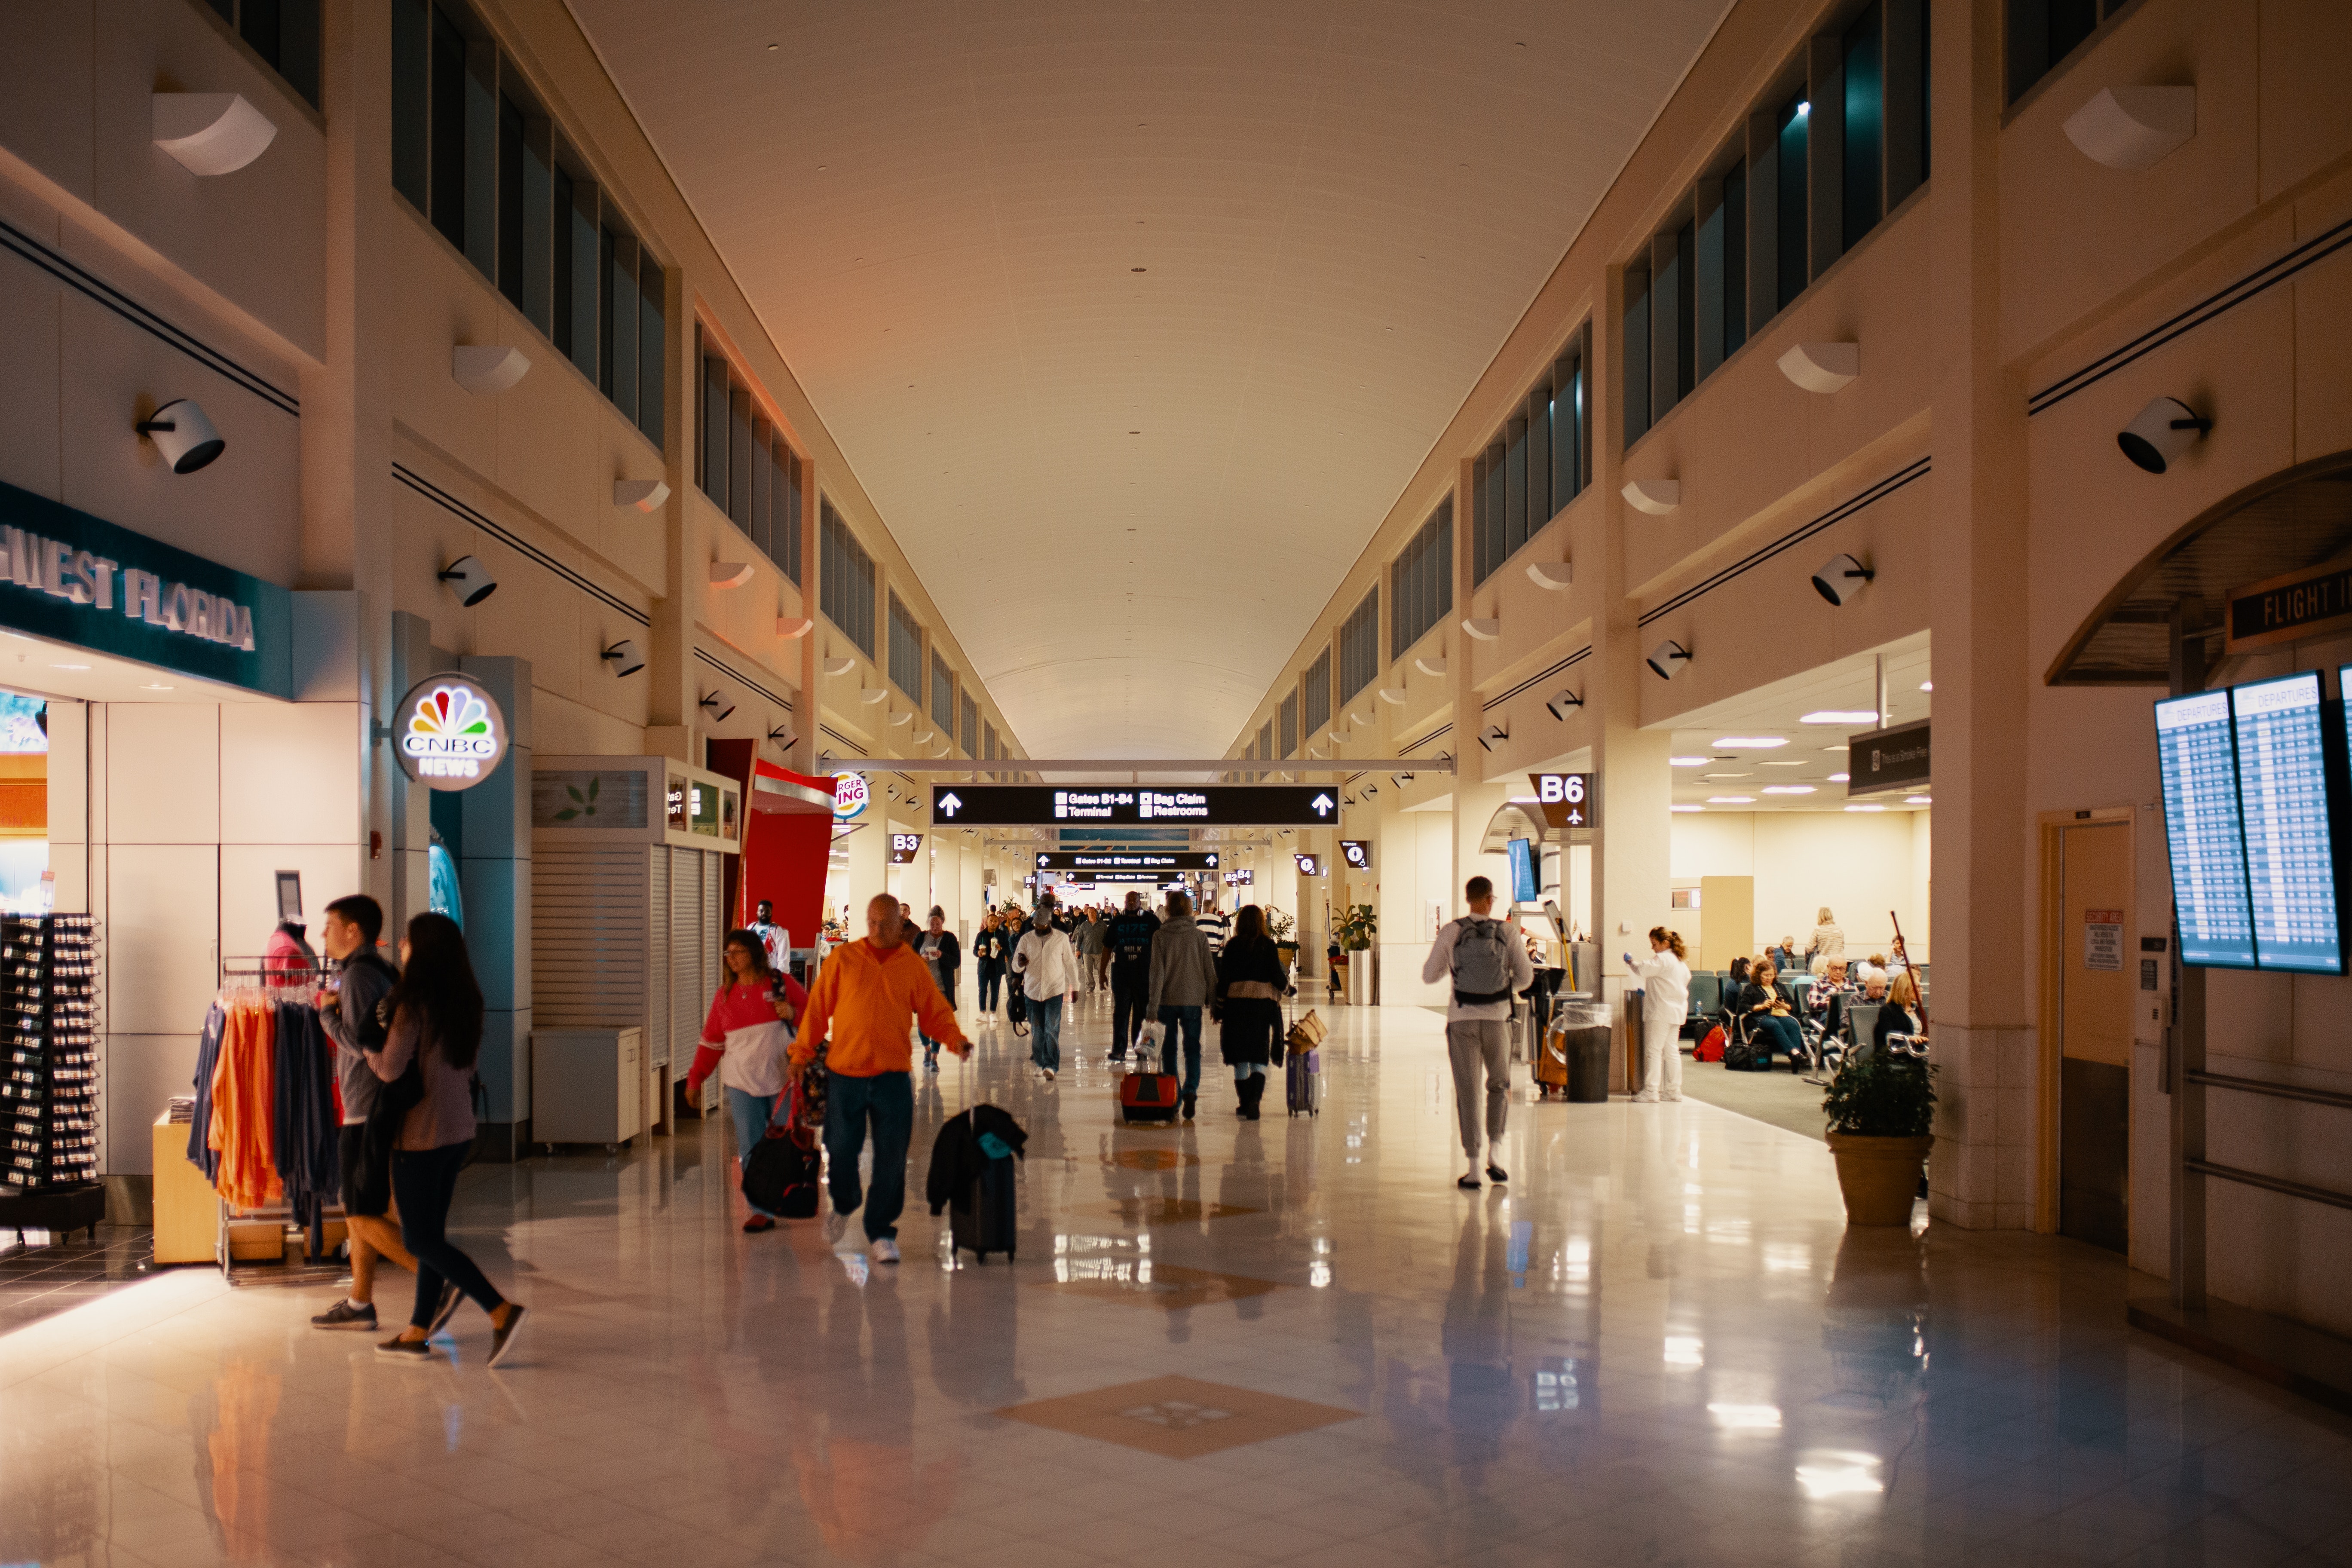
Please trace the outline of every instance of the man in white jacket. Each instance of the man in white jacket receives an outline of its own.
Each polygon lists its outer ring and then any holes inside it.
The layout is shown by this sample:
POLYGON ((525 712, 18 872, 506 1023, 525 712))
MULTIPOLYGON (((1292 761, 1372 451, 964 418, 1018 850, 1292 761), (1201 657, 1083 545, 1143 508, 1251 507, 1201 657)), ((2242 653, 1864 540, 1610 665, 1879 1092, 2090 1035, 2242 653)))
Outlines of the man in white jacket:
POLYGON ((1508 1032, 1513 996, 1533 985, 1534 971, 1519 930, 1490 918, 1494 899, 1491 880, 1480 875, 1465 884, 1470 915, 1448 922, 1438 932, 1422 973, 1423 983, 1449 982, 1446 1035, 1467 1168, 1456 1185, 1467 1191, 1481 1187, 1481 1100, 1484 1103, 1485 1177, 1499 1184, 1508 1180, 1499 1163, 1499 1141, 1505 1130, 1509 1084, 1508 1032))
POLYGON ((1021 980, 1031 1015, 1033 1063, 1049 1084, 1055 1080, 1060 1061, 1059 1035, 1065 1000, 1075 1002, 1080 981, 1078 960, 1068 936, 1054 927, 1054 900, 1041 898, 1034 914, 1033 928, 1022 936, 1013 957, 1012 968, 1021 980))

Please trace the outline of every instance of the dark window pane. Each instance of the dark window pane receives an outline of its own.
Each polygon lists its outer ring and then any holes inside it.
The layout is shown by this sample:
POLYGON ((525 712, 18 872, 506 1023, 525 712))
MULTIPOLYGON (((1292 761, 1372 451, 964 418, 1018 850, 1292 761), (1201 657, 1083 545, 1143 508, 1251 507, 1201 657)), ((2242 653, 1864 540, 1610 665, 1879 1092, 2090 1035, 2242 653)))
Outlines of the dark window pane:
POLYGON ((1624 442, 1629 447, 1649 429, 1651 412, 1651 289, 1647 268, 1628 268, 1624 276, 1624 305, 1622 327, 1623 378, 1622 392, 1624 423, 1624 442))
POLYGON ((553 206, 551 238, 552 341, 559 353, 568 359, 573 357, 573 284, 572 273, 573 239, 571 213, 574 198, 572 182, 568 174, 559 169, 552 174, 553 206))
POLYGON ((1546 525, 1558 509, 1551 498, 1550 392, 1548 381, 1532 389, 1528 401, 1527 463, 1530 532, 1546 525))
POLYGON ((663 272, 648 258, 641 257, 638 271, 639 306, 637 324, 638 391, 636 418, 640 431, 657 446, 666 446, 664 424, 664 389, 666 378, 666 333, 663 309, 663 272))
MULTIPOLYGON (((318 106, 320 85, 320 0, 244 0, 237 20, 240 33, 247 43, 310 103, 318 106)), ((214 0, 214 8, 226 19, 231 9, 225 0, 214 0)))
POLYGON ((556 330, 552 300, 553 237, 558 222, 552 178, 552 126, 543 119, 528 120, 523 127, 522 174, 522 309, 527 318, 543 333, 552 338, 556 330))
POLYGON ((487 279, 497 279, 497 51, 491 44, 473 40, 467 44, 464 79, 465 196, 462 247, 471 263, 487 279))
POLYGON ((731 392, 727 402, 729 452, 729 516, 740 526, 749 529, 751 515, 752 473, 755 466, 752 444, 752 408, 749 390, 739 388, 731 392))
POLYGON ((1809 283, 1807 233, 1807 137, 1810 106, 1801 90, 1785 103, 1779 115, 1777 214, 1778 245, 1778 308, 1785 308, 1809 283))
POLYGON ((772 558, 774 491, 774 469, 768 451, 772 430, 766 419, 755 415, 751 425, 750 474, 751 492, 747 529, 755 548, 772 558))
POLYGON ((632 237, 606 229, 601 241, 604 260, 600 336, 603 340, 600 384, 616 407, 634 421, 636 415, 638 385, 638 292, 635 279, 636 247, 632 237))
POLYGON ((574 364, 583 374, 601 383, 599 318, 601 249, 595 216, 596 194, 593 186, 583 183, 574 184, 568 209, 571 340, 568 352, 574 364))
POLYGON ((392 133, 393 182, 396 190, 422 214, 428 211, 430 20, 426 0, 391 0, 392 133))
POLYGON ((1696 385, 1695 358, 1696 338, 1696 237, 1694 224, 1685 224, 1675 236, 1675 257, 1670 265, 1673 276, 1669 284, 1660 289, 1662 302, 1669 300, 1675 312, 1673 335, 1675 359, 1675 401, 1687 396, 1696 385))
POLYGON ((2089 37, 2098 24, 2096 0, 2047 0, 2047 36, 2046 66, 2057 64, 2074 47, 2089 37))
POLYGON ((1853 22, 1843 38, 1843 244, 1849 250, 1875 226, 1882 215, 1884 123, 1882 16, 1880 5, 1872 4, 1853 22))
POLYGON ((1507 425, 1504 472, 1504 528, 1501 552, 1506 558, 1526 542, 1530 531, 1529 490, 1528 469, 1528 433, 1526 421, 1514 419, 1507 425))
POLYGON ((1723 184, 1724 224, 1724 331, 1722 355, 1727 359, 1743 344, 1747 336, 1748 236, 1748 184, 1745 163, 1736 164, 1726 174, 1723 184))
POLYGON ((437 7, 433 11, 430 68, 430 219, 436 228, 462 250, 465 241, 467 159, 465 136, 467 41, 437 7))
POLYGON ((500 98, 498 129, 497 187, 498 236, 497 257, 497 283, 501 293, 520 310, 524 306, 524 116, 511 99, 500 98))
POLYGON ((777 522, 778 558, 786 574, 796 584, 802 582, 802 508, 803 504, 799 458, 779 436, 774 450, 781 474, 778 491, 780 511, 777 522))

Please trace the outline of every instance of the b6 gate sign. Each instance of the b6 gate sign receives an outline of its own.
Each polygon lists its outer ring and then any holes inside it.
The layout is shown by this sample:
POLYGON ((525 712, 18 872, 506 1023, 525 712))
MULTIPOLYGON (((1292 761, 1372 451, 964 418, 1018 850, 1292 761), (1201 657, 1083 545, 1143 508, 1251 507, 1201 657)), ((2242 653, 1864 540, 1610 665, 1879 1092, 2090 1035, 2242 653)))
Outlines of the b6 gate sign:
POLYGON ((1595 776, 1588 773, 1530 773, 1530 778, 1546 822, 1552 828, 1586 828, 1594 826, 1597 816, 1594 791, 1595 776))

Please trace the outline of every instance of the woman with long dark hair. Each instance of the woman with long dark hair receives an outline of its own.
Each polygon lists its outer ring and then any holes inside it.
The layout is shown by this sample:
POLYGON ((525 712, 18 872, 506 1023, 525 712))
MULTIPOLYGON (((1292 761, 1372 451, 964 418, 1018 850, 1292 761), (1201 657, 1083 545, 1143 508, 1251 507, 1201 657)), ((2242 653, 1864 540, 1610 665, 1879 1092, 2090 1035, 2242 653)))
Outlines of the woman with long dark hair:
POLYGON ((1258 1120, 1276 1036, 1282 1024, 1281 998, 1288 989, 1288 974, 1260 907, 1253 904, 1238 911, 1234 933, 1218 957, 1214 1011, 1221 1025, 1219 1053, 1234 1072, 1241 1118, 1258 1120))
POLYGON ((500 1296, 473 1260, 446 1237, 446 1223, 457 1183, 477 1133, 471 1095, 483 1026, 483 1000, 459 927, 446 915, 427 912, 412 918, 401 948, 404 973, 387 998, 391 1026, 383 1046, 366 1054, 394 1108, 407 1106, 393 1152, 391 1179, 405 1246, 417 1260, 416 1295, 410 1325, 399 1336, 378 1344, 380 1355, 420 1363, 429 1359, 428 1339, 452 1317, 461 1298, 470 1297, 490 1315, 495 1334, 486 1364, 494 1367, 509 1356, 525 1316, 525 1308, 500 1296))
MULTIPOLYGON (((713 1001, 688 1079, 688 1100, 698 1104, 703 1083, 714 1069, 719 1072, 738 1140, 740 1158, 746 1163, 764 1133, 785 1086, 785 1059, 793 1037, 785 1026, 806 1005, 806 991, 787 974, 779 974, 770 968, 765 942, 755 931, 746 928, 729 932, 722 949, 728 977, 713 1001)), ((753 1205, 742 1229, 754 1234, 773 1228, 776 1216, 753 1205)))

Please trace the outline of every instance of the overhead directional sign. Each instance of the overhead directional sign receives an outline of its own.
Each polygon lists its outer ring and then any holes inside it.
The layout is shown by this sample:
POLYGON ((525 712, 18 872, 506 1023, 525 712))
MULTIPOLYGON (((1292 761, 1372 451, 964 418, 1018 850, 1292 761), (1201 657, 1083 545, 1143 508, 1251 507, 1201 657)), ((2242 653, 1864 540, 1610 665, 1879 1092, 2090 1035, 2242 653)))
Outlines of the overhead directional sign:
POLYGON ((1055 850, 1037 852, 1035 858, 1037 870, 1083 873, 1189 871, 1216 870, 1222 864, 1219 851, 1079 851, 1055 850))
POLYGON ((1529 777, 1537 791, 1537 798, 1548 826, 1556 829, 1591 827, 1595 820, 1594 775, 1588 773, 1529 773, 1529 777))
POLYGON ((1213 785, 1182 788, 1123 785, 1080 786, 945 784, 932 786, 932 810, 935 822, 956 826, 1072 826, 1120 825, 1315 826, 1334 822, 1339 805, 1332 789, 1317 785, 1213 785))

